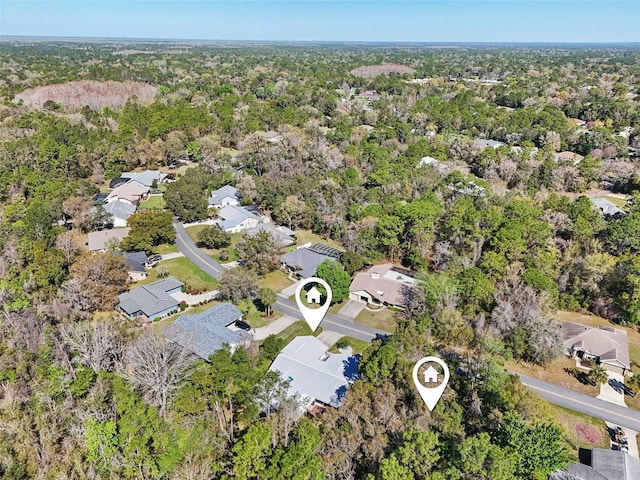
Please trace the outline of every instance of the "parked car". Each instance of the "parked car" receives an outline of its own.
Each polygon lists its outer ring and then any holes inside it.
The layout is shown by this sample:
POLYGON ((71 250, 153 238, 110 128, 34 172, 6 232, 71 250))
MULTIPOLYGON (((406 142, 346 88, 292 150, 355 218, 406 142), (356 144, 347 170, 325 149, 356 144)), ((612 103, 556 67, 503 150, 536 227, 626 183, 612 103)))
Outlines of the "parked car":
POLYGON ((162 260, 162 256, 160 255, 154 255, 148 258, 148 263, 157 263, 161 261, 162 260))
POLYGON ((246 322, 241 320, 237 320, 235 323, 235 326, 241 329, 247 331, 249 331, 253 328, 246 322))

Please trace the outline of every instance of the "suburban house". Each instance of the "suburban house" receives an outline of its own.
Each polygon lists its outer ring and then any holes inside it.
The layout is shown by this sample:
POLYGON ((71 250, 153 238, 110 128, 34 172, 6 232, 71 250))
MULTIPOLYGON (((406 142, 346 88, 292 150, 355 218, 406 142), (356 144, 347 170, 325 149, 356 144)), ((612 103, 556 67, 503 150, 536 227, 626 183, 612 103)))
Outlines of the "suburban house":
POLYGON ((248 236, 252 237, 263 231, 265 231, 271 235, 279 246, 283 247, 291 245, 295 242, 295 232, 284 226, 276 226, 270 223, 260 223, 256 226, 245 231, 248 236))
POLYGON ((143 172, 123 172, 119 178, 124 178, 130 181, 135 181, 139 183, 148 187, 152 187, 154 183, 158 184, 163 182, 167 178, 167 174, 157 170, 146 170, 143 172))
POLYGON ((130 291, 119 295, 119 303, 116 308, 125 315, 128 319, 153 320, 163 317, 176 310, 180 302, 171 296, 181 291, 183 283, 171 276, 159 281, 146 285, 140 286, 130 291))
POLYGON ((122 228, 107 229, 88 233, 88 240, 87 245, 89 250, 93 252, 104 252, 112 241, 118 243, 121 241, 128 235, 131 229, 128 227, 122 228))
POLYGON ((302 403, 301 408, 308 409, 316 402, 335 407, 339 407, 346 394, 348 386, 357 379, 357 369, 359 358, 348 351, 335 354, 327 352, 327 347, 319 340, 312 336, 300 336, 293 339, 274 360, 269 369, 279 373, 283 379, 289 381, 289 392, 291 396, 298 394, 302 403))
POLYGON ((415 277, 415 272, 395 266, 390 263, 372 266, 368 271, 356 273, 349 289, 351 299, 377 306, 390 306, 398 308, 405 308, 404 300, 403 289, 417 284, 415 277))
POLYGON ((630 362, 626 331, 606 326, 592 327, 572 322, 564 321, 561 325, 564 349, 567 355, 588 361, 594 360, 608 370, 622 374, 630 370, 630 362))
POLYGON ((580 463, 569 465, 568 472, 577 480, 640 480, 640 461, 628 453, 612 450, 596 448, 590 450, 580 449, 580 463))
POLYGON ((130 205, 137 206, 141 201, 146 199, 151 188, 136 181, 130 181, 116 188, 106 197, 105 202, 108 203, 116 201, 122 202, 130 205))
POLYGON ((618 214, 626 215, 626 212, 620 208, 611 201, 604 198, 595 198, 591 200, 596 208, 597 207, 604 216, 612 216, 618 214))
POLYGON ((316 267, 326 260, 334 261, 340 257, 341 252, 327 245, 317 243, 310 245, 302 246, 291 252, 284 254, 281 258, 281 267, 300 278, 306 278, 313 277, 316 273, 316 267))
POLYGON ((214 208, 212 207, 220 208, 224 207, 228 205, 238 206, 240 205, 241 197, 238 190, 234 187, 229 185, 224 186, 211 192, 210 196, 208 199, 208 204, 209 208, 214 208))
POLYGON ((427 156, 425 156, 418 162, 417 167, 431 166, 439 173, 443 175, 449 173, 450 167, 443 162, 434 158, 427 156))
POLYGON ((124 259, 128 266, 127 271, 128 277, 130 282, 135 282, 143 280, 147 278, 147 272, 144 266, 148 262, 148 257, 144 251, 137 252, 128 252, 124 254, 124 259))
POLYGON ((119 201, 112 201, 108 203, 105 203, 102 207, 105 211, 111 215, 112 221, 114 227, 126 227, 128 218, 136 211, 136 206, 131 204, 119 201))
POLYGON ((257 226, 263 220, 255 214, 242 207, 233 205, 226 205, 217 213, 220 220, 218 224, 223 231, 231 233, 237 233, 257 226))
POLYGON ((242 320, 243 314, 232 303, 222 303, 200 313, 181 316, 165 330, 165 338, 178 344, 204 360, 208 360, 211 354, 220 349, 226 344, 230 346, 233 351, 240 346, 248 345, 251 339, 251 334, 235 326, 235 321, 242 320))

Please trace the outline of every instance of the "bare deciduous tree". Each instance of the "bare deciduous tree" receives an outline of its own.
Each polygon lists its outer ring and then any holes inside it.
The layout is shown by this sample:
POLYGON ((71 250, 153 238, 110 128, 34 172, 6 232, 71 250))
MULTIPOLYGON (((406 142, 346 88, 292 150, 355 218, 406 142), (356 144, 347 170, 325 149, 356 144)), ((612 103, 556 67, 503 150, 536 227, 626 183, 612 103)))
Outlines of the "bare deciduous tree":
POLYGON ((111 323, 104 321, 99 322, 67 324, 60 329, 60 335, 64 343, 75 353, 74 361, 90 368, 97 373, 102 370, 107 371, 113 371, 123 356, 124 342, 119 332, 111 323))
POLYGON ((166 417, 167 409, 174 394, 181 382, 189 376, 189 368, 192 363, 192 356, 186 349, 175 343, 168 341, 157 331, 147 330, 129 347, 126 353, 126 368, 122 375, 139 389, 149 403, 158 407, 162 416, 166 417))

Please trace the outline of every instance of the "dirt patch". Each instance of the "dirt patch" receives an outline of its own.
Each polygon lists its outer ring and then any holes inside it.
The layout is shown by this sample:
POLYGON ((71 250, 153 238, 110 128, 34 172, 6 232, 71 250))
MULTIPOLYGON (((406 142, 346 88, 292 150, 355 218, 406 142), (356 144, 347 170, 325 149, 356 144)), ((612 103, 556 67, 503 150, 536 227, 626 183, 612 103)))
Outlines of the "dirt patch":
POLYGON ((404 65, 396 64, 383 64, 381 65, 375 65, 359 67, 350 71, 351 74, 363 78, 373 78, 379 75, 388 75, 392 73, 405 74, 405 73, 412 74, 414 73, 414 69, 404 65))
POLYGON ((130 82, 81 80, 61 84, 41 86, 25 90, 16 96, 16 101, 22 100, 25 105, 41 107, 49 100, 61 104, 66 111, 78 110, 84 106, 88 106, 94 110, 99 110, 105 107, 114 108, 121 108, 129 98, 135 95, 140 103, 151 103, 157 93, 156 87, 140 82, 130 82))
POLYGON ((575 430, 579 440, 584 443, 591 445, 596 445, 600 443, 602 439, 602 435, 600 431, 594 427, 590 425, 583 423, 579 423, 575 425, 575 430))

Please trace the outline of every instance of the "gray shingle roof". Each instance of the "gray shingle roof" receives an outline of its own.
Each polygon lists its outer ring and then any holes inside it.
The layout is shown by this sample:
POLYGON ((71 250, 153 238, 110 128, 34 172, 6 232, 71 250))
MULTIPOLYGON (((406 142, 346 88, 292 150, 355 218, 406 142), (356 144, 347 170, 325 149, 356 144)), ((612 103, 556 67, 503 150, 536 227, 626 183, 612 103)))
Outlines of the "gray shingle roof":
POLYGON ((303 278, 313 277, 315 275, 317 266, 326 260, 334 261, 335 258, 317 253, 306 248, 300 248, 281 256, 281 262, 291 269, 301 268, 296 272, 303 278))
POLYGON ((112 217, 121 219, 126 221, 136 210, 136 206, 122 202, 116 201, 105 203, 103 206, 104 210, 112 216, 112 217))
POLYGON ((591 451, 591 465, 575 464, 569 466, 568 471, 580 480, 599 480, 603 479, 612 480, 640 480, 640 461, 627 453, 611 450, 595 448, 591 451))
POLYGON ((630 363, 627 334, 624 330, 606 327, 607 328, 595 328, 572 322, 565 321, 561 323, 564 347, 568 350, 582 350, 599 357, 601 362, 622 366, 626 368, 630 368, 630 363))
POLYGON ((612 202, 606 199, 602 198, 595 198, 591 200, 597 208, 601 211, 603 215, 609 216, 619 214, 617 213, 623 214, 627 213, 612 202))
POLYGON ((125 253, 125 260, 129 266, 129 271, 138 272, 146 272, 144 265, 148 260, 146 253, 143 251, 138 252, 129 252, 125 253))
POLYGON ((339 406, 343 399, 349 384, 357 379, 357 366, 358 358, 350 353, 328 354, 326 346, 319 340, 312 336, 302 336, 296 338, 283 349, 273 362, 269 369, 280 373, 283 379, 290 381, 290 390, 304 396, 308 395, 328 405, 339 406))
POLYGON ((261 223, 254 227, 249 229, 245 232, 248 236, 252 237, 258 235, 261 231, 265 231, 271 235, 278 244, 278 245, 285 246, 291 245, 294 241, 293 237, 295 233, 289 229, 285 227, 277 227, 269 223, 261 223))
POLYGON ((145 315, 150 318, 163 311, 178 306, 179 302, 169 295, 167 292, 182 287, 183 283, 171 276, 156 282, 138 287, 130 291, 119 295, 120 302, 118 307, 130 316, 140 311, 145 315))
POLYGON ((232 330, 226 327, 242 317, 242 313, 232 303, 222 303, 198 314, 184 315, 179 318, 165 330, 165 337, 170 340, 181 345, 201 358, 208 360, 209 356, 222 347, 225 343, 230 345, 239 344, 251 337, 244 330, 232 330))

